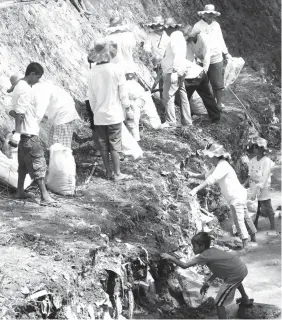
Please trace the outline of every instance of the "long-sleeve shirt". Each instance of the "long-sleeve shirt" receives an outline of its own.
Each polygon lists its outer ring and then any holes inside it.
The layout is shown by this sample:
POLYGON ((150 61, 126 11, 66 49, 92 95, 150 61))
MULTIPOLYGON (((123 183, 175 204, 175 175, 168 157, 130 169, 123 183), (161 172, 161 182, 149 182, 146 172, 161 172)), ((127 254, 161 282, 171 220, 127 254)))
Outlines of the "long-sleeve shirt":
POLYGON ((214 21, 210 24, 209 24, 203 20, 199 20, 194 26, 192 32, 193 34, 197 34, 201 32, 205 34, 207 34, 211 52, 211 64, 217 63, 222 61, 222 54, 227 54, 228 52, 222 33, 221 28, 218 22, 214 21))
POLYGON ((184 62, 186 57, 186 42, 182 32, 180 31, 175 31, 170 35, 170 40, 168 44, 166 49, 164 58, 162 59, 161 64, 163 72, 163 74, 167 74, 172 73, 174 68, 177 71, 184 62))
POLYGON ((250 190, 252 196, 257 196, 258 201, 269 200, 270 198, 271 173, 271 172, 274 166, 274 163, 269 157, 265 156, 261 159, 257 161, 257 157, 252 158, 249 163, 250 190), (258 193, 258 188, 260 189, 260 193, 258 193))
POLYGON ((202 32, 198 34, 196 39, 196 43, 193 41, 188 44, 187 49, 187 60, 194 62, 194 56, 200 60, 203 64, 203 68, 206 73, 208 71, 211 60, 211 52, 207 36, 202 32))
POLYGON ((163 31, 162 35, 159 35, 154 32, 152 32, 148 34, 144 44, 144 51, 150 53, 154 56, 158 56, 163 57, 165 53, 166 48, 170 40, 170 39, 165 31, 163 31))
POLYGON ((106 125, 117 124, 123 122, 125 118, 125 108, 129 106, 128 93, 125 86, 126 80, 124 70, 122 66, 118 64, 106 63, 107 64, 94 65, 90 71, 88 78, 88 92, 89 102, 94 115, 94 125, 106 125))
POLYGON ((210 185, 217 183, 221 190, 222 195, 226 200, 229 205, 240 203, 245 203, 247 200, 247 190, 243 187, 239 181, 235 171, 231 166, 226 160, 220 160, 216 167, 212 168, 206 175, 206 182, 210 185))
POLYGON ((24 80, 20 80, 16 86, 13 91, 12 98, 12 110, 19 114, 24 114, 25 116, 21 123, 20 132, 21 134, 34 135, 39 135, 39 124, 42 119, 44 114, 42 114, 42 117, 38 115, 35 104, 34 97, 34 93, 30 85, 24 80))

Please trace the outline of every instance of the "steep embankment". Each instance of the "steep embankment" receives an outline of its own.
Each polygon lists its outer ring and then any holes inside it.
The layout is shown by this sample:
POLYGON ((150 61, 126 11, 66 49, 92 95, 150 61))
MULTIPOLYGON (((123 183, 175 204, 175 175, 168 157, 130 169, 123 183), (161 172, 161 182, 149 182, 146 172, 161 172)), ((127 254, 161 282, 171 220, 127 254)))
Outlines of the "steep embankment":
MULTIPOLYGON (((78 191, 75 198, 66 198, 53 195, 61 204, 61 209, 40 208, 38 204, 13 200, 9 189, 1 187, 0 276, 0 296, 1 316, 7 319, 37 317, 69 319, 98 317, 102 312, 106 290, 110 296, 114 296, 113 280, 116 274, 126 275, 124 263, 130 262, 129 275, 121 284, 118 280, 116 291, 124 294, 124 299, 116 296, 116 305, 122 300, 123 314, 128 317, 132 312, 132 305, 128 299, 129 285, 134 285, 135 308, 133 317, 172 318, 178 317, 202 318, 213 305, 195 311, 185 307, 180 284, 170 265, 160 263, 158 253, 177 250, 178 255, 186 258, 192 256, 190 238, 201 226, 200 222, 199 204, 187 196, 189 188, 196 182, 186 180, 179 170, 180 161, 187 159, 187 165, 190 170, 202 171, 204 165, 202 159, 197 157, 196 151, 205 145, 205 139, 224 143, 231 152, 235 162, 239 157, 246 142, 250 128, 240 105, 231 93, 227 92, 226 107, 221 124, 208 126, 201 118, 195 119, 193 129, 178 129, 161 132, 146 130, 141 145, 146 155, 138 163, 126 158, 122 164, 122 170, 134 176, 132 181, 115 184, 102 178, 100 161, 90 184, 85 186, 85 179, 89 176, 93 159, 91 143, 75 146, 78 191), (148 294, 145 289, 149 281, 146 275, 148 266, 153 277, 158 295, 154 294, 153 284, 148 294)), ((46 72, 45 77, 65 87, 77 101, 78 110, 83 113, 82 103, 86 94, 87 52, 94 39, 102 35, 112 10, 119 9, 129 20, 138 40, 142 40, 145 34, 138 24, 159 13, 190 23, 197 22, 196 12, 201 8, 199 1, 162 0, 118 1, 96 1, 85 3, 94 14, 89 18, 81 17, 69 1, 43 2, 4 9, 0 12, 1 22, 0 62, 1 66, 0 84, 2 92, 1 101, 1 134, 13 125, 6 115, 9 100, 6 90, 9 86, 8 79, 11 74, 24 69, 31 60, 41 62, 46 72)), ((280 102, 279 91, 271 82, 265 82, 265 75, 260 68, 268 66, 266 60, 276 61, 274 55, 280 50, 277 19, 277 1, 234 1, 214 1, 222 13, 220 20, 230 52, 235 55, 239 54, 249 61, 249 67, 243 71, 233 88, 257 121, 264 126, 263 131, 275 146, 279 140, 280 130, 271 131, 269 124, 273 117, 272 109, 279 109, 280 102), (258 21, 270 29, 273 37, 265 37, 266 33, 258 21), (257 73, 251 69, 253 59, 258 67, 257 73), (256 45, 265 41, 263 51, 256 45), (238 36, 234 25, 239 25, 238 36), (261 106, 267 109, 261 113, 261 106), (253 13, 260 19, 253 18, 253 13)), ((226 209, 215 188, 199 196, 200 204, 221 219, 226 218, 226 209)), ((150 75, 138 59, 141 50, 136 50, 135 56, 140 66, 140 73, 150 82, 150 75)), ((210 226, 217 242, 222 234, 216 219, 210 226)), ((194 268, 203 275, 207 273, 206 269, 194 268)), ((90 140, 90 131, 85 130, 86 139, 90 140)), ((163 115, 163 108, 159 106, 158 111, 163 115)))

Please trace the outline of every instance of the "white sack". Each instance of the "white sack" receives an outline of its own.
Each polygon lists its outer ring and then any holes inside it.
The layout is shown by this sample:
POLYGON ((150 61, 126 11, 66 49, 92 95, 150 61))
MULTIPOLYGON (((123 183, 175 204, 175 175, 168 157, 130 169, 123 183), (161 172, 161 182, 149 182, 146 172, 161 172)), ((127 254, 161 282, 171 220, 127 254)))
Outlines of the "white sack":
POLYGON ((58 143, 56 143, 50 147, 50 159, 49 170, 46 183, 48 188, 53 192, 58 194, 65 195, 74 195, 75 190, 76 178, 75 179, 76 173, 76 166, 74 158, 72 154, 72 150, 58 143))
POLYGON ((122 122, 122 132, 121 136, 122 142, 122 152, 126 155, 130 155, 134 157, 134 159, 137 159, 143 156, 143 152, 138 143, 134 138, 129 132, 126 126, 122 122))
POLYGON ((161 128, 161 121, 156 109, 156 107, 154 103, 150 92, 148 91, 143 93, 142 99, 143 97, 145 101, 142 112, 142 120, 144 124, 150 128, 157 130, 161 128))
POLYGON ((201 98, 197 92, 198 91, 195 91, 189 101, 191 110, 191 113, 194 115, 202 115, 207 114, 207 111, 205 107, 201 98))

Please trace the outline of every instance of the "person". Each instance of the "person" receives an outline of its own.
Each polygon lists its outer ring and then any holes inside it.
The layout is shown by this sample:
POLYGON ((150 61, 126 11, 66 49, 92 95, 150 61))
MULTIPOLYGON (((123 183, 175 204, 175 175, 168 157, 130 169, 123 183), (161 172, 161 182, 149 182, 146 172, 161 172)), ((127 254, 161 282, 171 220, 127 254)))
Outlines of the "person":
POLYGON ((237 301, 241 303, 244 307, 253 305, 254 300, 249 298, 242 283, 248 273, 247 267, 237 255, 212 247, 210 247, 211 243, 211 239, 207 232, 200 232, 193 236, 191 240, 193 251, 196 257, 187 262, 183 262, 170 255, 165 253, 161 254, 162 258, 171 261, 181 268, 188 268, 197 265, 206 265, 212 273, 211 277, 205 282, 200 290, 200 294, 205 294, 213 280, 217 278, 224 280, 218 292, 215 300, 218 318, 221 319, 227 319, 226 311, 225 307, 233 302, 236 289, 240 292, 241 296, 237 301))
POLYGON ((42 83, 39 83, 33 86, 34 93, 35 97, 35 103, 38 107, 38 109, 45 109, 45 117, 48 118, 48 122, 52 125, 49 135, 49 139, 48 143, 49 147, 56 143, 59 143, 66 147, 71 148, 72 140, 76 122, 80 119, 75 107, 75 103, 72 97, 67 91, 60 87, 50 82, 46 82, 42 83))
POLYGON ((120 166, 119 153, 122 147, 121 140, 121 136, 122 124, 125 119, 125 112, 129 105, 128 93, 125 89, 126 78, 125 77, 123 66, 118 64, 112 63, 112 59, 117 55, 117 43, 105 38, 97 40, 89 55, 89 60, 97 64, 92 67, 89 73, 88 80, 88 89, 89 101, 94 117, 94 121, 95 133, 97 137, 101 154, 106 171, 107 179, 113 179, 117 181, 131 178, 129 175, 120 173, 120 166), (113 166, 113 170, 111 169, 109 155, 110 151, 113 166))
POLYGON ((115 57, 111 61, 112 64, 121 64, 125 71, 125 73, 133 71, 136 73, 137 67, 133 59, 133 50, 136 46, 136 42, 134 34, 131 31, 129 25, 125 23, 125 22, 121 17, 117 15, 110 18, 110 24, 106 30, 106 39, 113 42, 117 43, 117 53, 115 57))
POLYGON ((12 101, 13 110, 15 113, 15 133, 10 140, 12 144, 17 145, 17 140, 14 135, 20 136, 20 139, 18 147, 18 180, 17 191, 15 197, 18 199, 25 199, 31 197, 31 194, 25 193, 24 188, 24 183, 27 173, 37 182, 41 195, 41 205, 50 206, 57 206, 57 203, 51 198, 46 189, 44 180, 46 171, 46 162, 44 156, 44 151, 39 138, 39 126, 44 114, 40 117, 36 109, 32 87, 37 83, 44 73, 43 67, 39 63, 33 62, 27 66, 24 78, 18 81, 13 90, 12 101))
MULTIPOLYGON (((217 104, 209 87, 209 83, 207 75, 204 69, 200 66, 195 63, 188 60, 185 60, 183 67, 183 76, 186 90, 189 101, 195 91, 198 93, 202 100, 204 105, 207 110, 209 117, 212 123, 219 123, 220 119, 221 112, 217 105, 217 104)), ((181 71, 178 73, 181 74, 181 71)))
POLYGON ((208 70, 208 76, 219 108, 222 109, 222 101, 224 85, 223 76, 223 55, 225 60, 231 59, 232 57, 229 53, 225 43, 219 23, 215 21, 215 17, 221 16, 220 12, 216 11, 214 5, 209 4, 205 6, 203 11, 199 11, 198 14, 202 19, 195 24, 193 28, 191 33, 191 37, 196 37, 200 33, 207 34, 210 48, 210 64, 208 70))
POLYGON ((243 247, 245 249, 248 245, 248 233, 247 229, 248 227, 252 242, 256 242, 256 238, 255 236, 257 231, 249 215, 247 208, 247 191, 240 183, 234 170, 228 162, 231 158, 230 154, 225 150, 223 146, 217 143, 213 143, 207 150, 203 150, 203 154, 209 158, 213 167, 207 174, 196 174, 188 171, 187 176, 205 180, 204 182, 190 191, 190 195, 194 196, 201 190, 207 186, 218 182, 222 194, 230 207, 232 215, 237 231, 242 239, 243 247))
POLYGON ((270 229, 275 231, 274 211, 272 207, 271 200, 270 190, 271 180, 271 173, 274 166, 274 162, 266 155, 267 151, 267 140, 260 137, 255 137, 251 139, 250 149, 255 156, 250 160, 249 165, 249 176, 243 185, 250 184, 250 189, 251 199, 253 200, 257 198, 258 202, 258 205, 256 217, 253 224, 257 227, 258 223, 259 216, 263 213, 269 218, 270 224, 270 229))
POLYGON ((175 22, 174 18, 167 18, 164 23, 164 27, 167 34, 170 38, 170 40, 166 48, 164 57, 161 61, 161 65, 163 73, 163 99, 166 111, 166 120, 162 127, 170 127, 176 125, 175 104, 175 95, 178 90, 181 103, 181 122, 183 126, 192 125, 191 111, 185 87, 184 81, 178 73, 179 70, 185 61, 186 53, 186 42, 182 32, 178 30, 182 25, 175 22))

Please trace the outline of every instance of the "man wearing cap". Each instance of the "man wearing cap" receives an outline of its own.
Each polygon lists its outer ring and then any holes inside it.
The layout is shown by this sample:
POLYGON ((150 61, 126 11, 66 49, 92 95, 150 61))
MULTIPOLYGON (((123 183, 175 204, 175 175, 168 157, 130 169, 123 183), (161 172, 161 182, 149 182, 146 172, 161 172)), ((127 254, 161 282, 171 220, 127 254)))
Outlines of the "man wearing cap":
POLYGON ((198 14, 202 19, 195 24, 191 33, 191 36, 195 36, 201 32, 208 35, 208 40, 210 48, 210 63, 208 71, 208 76, 219 108, 222 109, 222 99, 224 86, 223 75, 223 56, 227 60, 232 58, 227 49, 222 33, 219 23, 215 21, 215 17, 220 16, 220 12, 216 11, 214 5, 209 4, 205 6, 204 11, 199 11, 198 14))
POLYGON ((117 64, 117 63, 122 65, 126 73, 131 72, 136 72, 137 67, 133 59, 133 50, 136 46, 136 42, 135 37, 128 24, 126 24, 124 20, 119 16, 114 16, 110 18, 110 24, 106 30, 106 35, 107 33, 106 39, 115 42, 117 45, 117 53, 115 57, 111 61, 111 63, 117 64))
POLYGON ((185 61, 186 53, 186 42, 182 32, 178 30, 182 24, 177 24, 173 18, 169 18, 165 20, 164 25, 165 30, 170 39, 166 49, 164 57, 161 62, 161 66, 163 71, 164 86, 163 84, 163 98, 166 110, 166 120, 162 127, 176 126, 175 106, 174 101, 176 92, 179 92, 181 103, 181 114, 182 118, 181 121, 182 125, 192 125, 191 111, 185 87, 184 81, 178 73, 180 68, 182 68, 185 61))
POLYGON ((96 64, 91 68, 88 78, 88 96, 90 105, 93 112, 95 134, 97 137, 101 154, 106 171, 106 175, 107 179, 113 179, 117 181, 130 178, 130 176, 120 173, 120 168, 119 153, 122 147, 121 138, 122 123, 125 119, 125 114, 126 110, 130 105, 127 92, 125 88, 126 79, 123 67, 119 64, 115 64, 111 62, 117 55, 117 43, 106 38, 97 40, 94 47, 88 56, 88 60, 96 64), (110 152, 113 165, 113 171, 111 168, 109 154, 110 152))

